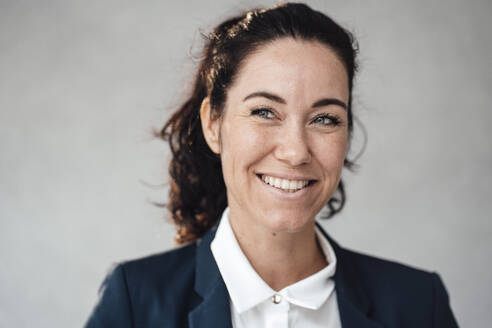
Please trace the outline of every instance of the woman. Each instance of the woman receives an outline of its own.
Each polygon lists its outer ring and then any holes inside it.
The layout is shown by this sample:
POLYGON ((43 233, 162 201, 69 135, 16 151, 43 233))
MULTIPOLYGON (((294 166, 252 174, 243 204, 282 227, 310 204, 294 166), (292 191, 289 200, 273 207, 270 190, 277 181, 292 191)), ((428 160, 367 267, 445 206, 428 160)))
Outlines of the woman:
POLYGON ((343 208, 345 197, 341 176, 342 168, 352 163, 346 158, 353 125, 351 97, 356 64, 356 49, 351 35, 328 17, 301 4, 284 4, 267 10, 255 10, 220 24, 208 39, 191 96, 163 127, 162 136, 169 140, 173 156, 170 167, 170 211, 178 228, 177 241, 185 246, 172 251, 119 264, 104 281, 100 299, 86 327, 431 327, 458 327, 449 306, 447 293, 438 275, 346 250, 329 237, 315 221, 315 217, 325 206, 330 217, 343 208))

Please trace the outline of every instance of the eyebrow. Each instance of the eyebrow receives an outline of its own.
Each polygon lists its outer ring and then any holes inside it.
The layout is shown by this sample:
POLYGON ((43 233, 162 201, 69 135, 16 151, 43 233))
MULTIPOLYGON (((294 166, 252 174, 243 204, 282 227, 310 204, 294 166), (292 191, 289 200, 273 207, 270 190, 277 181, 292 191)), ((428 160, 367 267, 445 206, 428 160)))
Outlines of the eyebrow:
MULTIPOLYGON (((243 102, 249 99, 256 97, 262 97, 281 104, 286 104, 285 100, 279 96, 268 92, 262 91, 258 91, 260 92, 255 92, 250 94, 243 99, 243 102)), ((337 105, 345 109, 347 109, 347 105, 342 101, 338 99, 334 98, 323 98, 313 103, 312 108, 322 107, 324 106, 333 105, 337 105)))

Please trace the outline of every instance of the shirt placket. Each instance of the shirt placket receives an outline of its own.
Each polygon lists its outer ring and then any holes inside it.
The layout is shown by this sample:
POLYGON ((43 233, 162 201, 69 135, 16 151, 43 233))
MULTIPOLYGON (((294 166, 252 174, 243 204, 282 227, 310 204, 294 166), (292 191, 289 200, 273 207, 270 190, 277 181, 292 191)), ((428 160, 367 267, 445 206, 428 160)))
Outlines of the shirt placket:
POLYGON ((265 327, 270 328, 289 328, 289 315, 290 305, 288 301, 283 296, 279 294, 275 294, 269 302, 267 302, 265 312, 266 315, 265 320, 265 327))

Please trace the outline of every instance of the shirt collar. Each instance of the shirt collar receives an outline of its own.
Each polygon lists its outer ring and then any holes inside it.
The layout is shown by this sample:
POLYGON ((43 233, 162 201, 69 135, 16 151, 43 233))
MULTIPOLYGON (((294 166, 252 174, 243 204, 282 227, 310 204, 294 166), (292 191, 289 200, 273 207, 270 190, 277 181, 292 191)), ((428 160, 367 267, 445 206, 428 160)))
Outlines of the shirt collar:
POLYGON ((214 239, 211 244, 211 250, 228 291, 233 304, 237 312, 241 313, 269 299, 276 294, 282 295, 289 303, 314 310, 318 309, 327 299, 334 290, 334 283, 333 278, 336 268, 336 256, 328 240, 316 226, 316 235, 329 265, 320 271, 277 292, 268 286, 253 268, 242 251, 233 232, 229 222, 229 208, 225 208, 214 239))

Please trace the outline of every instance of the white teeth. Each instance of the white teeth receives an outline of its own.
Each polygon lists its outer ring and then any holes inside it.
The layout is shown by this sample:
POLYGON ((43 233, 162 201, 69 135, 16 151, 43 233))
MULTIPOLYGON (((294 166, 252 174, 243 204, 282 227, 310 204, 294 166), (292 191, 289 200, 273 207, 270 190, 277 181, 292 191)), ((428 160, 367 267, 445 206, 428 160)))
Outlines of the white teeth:
POLYGON ((281 182, 281 187, 279 188, 284 189, 289 189, 289 186, 290 182, 291 181, 282 179, 281 182))
POLYGON ((280 189, 292 192, 299 190, 305 187, 309 182, 309 180, 291 180, 276 178, 268 176, 262 175, 262 180, 266 183, 280 189))
POLYGON ((289 187, 287 188, 292 189, 299 189, 298 184, 299 181, 290 181, 289 183, 289 187))

